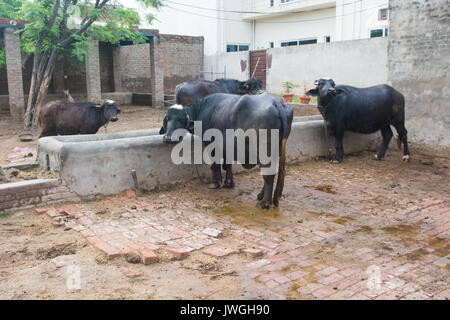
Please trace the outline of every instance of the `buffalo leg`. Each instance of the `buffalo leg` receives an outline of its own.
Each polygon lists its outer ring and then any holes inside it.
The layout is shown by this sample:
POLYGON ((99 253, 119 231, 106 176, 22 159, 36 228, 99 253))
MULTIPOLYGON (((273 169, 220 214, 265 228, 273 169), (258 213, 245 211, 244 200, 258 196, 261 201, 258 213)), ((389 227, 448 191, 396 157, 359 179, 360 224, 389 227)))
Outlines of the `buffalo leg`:
POLYGON ((339 163, 342 161, 344 154, 343 144, 343 140, 344 132, 340 130, 336 130, 335 133, 335 143, 336 153, 332 160, 332 163, 339 163))
POLYGON ((264 192, 265 186, 264 184, 261 190, 259 194, 258 192, 257 199, 259 201, 263 200, 264 196, 264 192))
POLYGON ((404 150, 403 157, 403 161, 409 161, 410 157, 410 153, 408 148, 407 135, 407 131, 403 123, 398 123, 400 124, 394 124, 394 128, 395 127, 398 134, 400 140, 403 145, 404 150))
POLYGON ((265 209, 271 208, 270 207, 272 203, 272 198, 274 179, 275 175, 265 175, 263 176, 264 180, 264 184, 263 188, 264 192, 263 198, 261 202, 261 206, 265 209))
POLYGON ((233 176, 232 171, 232 165, 230 164, 223 164, 223 168, 226 172, 225 183, 224 181, 223 187, 226 188, 233 188, 234 186, 233 176))
POLYGON ((390 125, 387 126, 381 129, 382 136, 383 138, 383 143, 380 152, 374 157, 379 160, 383 159, 384 156, 391 140, 393 135, 390 125))
POLYGON ((212 175, 212 188, 214 188, 216 189, 221 187, 222 181, 221 167, 220 164, 215 164, 215 163, 211 165, 212 175))

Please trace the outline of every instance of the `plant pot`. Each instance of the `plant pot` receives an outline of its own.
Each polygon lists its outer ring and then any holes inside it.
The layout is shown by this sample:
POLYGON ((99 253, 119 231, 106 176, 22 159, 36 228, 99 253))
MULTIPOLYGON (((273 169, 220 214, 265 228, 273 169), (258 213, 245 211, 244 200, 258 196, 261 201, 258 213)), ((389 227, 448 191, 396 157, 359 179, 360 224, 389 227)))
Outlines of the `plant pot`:
POLYGON ((307 96, 300 96, 299 99, 301 104, 309 104, 311 99, 311 97, 307 96))
POLYGON ((294 94, 283 94, 283 100, 286 102, 292 102, 292 101, 294 94))

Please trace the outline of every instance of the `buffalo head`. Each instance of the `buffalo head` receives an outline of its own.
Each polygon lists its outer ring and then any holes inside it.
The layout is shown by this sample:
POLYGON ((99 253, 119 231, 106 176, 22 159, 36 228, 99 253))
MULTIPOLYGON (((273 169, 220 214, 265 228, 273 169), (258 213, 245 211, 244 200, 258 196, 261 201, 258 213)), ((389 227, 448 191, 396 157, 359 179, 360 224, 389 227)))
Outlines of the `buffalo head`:
POLYGON ((95 106, 100 109, 103 113, 105 120, 108 121, 114 122, 118 121, 118 119, 117 114, 121 112, 119 108, 118 107, 116 102, 112 100, 106 100, 100 105, 95 106))
POLYGON ((261 89, 262 91, 262 80, 255 78, 250 78, 249 80, 240 82, 240 89, 245 95, 245 93, 255 95, 253 94, 257 94, 261 89))
POLYGON ((185 108, 180 105, 175 105, 168 108, 166 112, 163 120, 163 124, 159 132, 159 134, 163 135, 163 142, 170 144, 176 143, 179 141, 173 141, 172 136, 173 132, 177 129, 186 129, 191 132, 193 131, 194 122, 190 118, 185 108))
POLYGON ((322 78, 320 79, 315 81, 316 88, 309 90, 306 94, 306 95, 311 96, 317 96, 321 105, 328 105, 332 98, 338 94, 343 93, 344 93, 344 91, 338 88, 337 89, 335 83, 332 79, 326 78, 322 78))

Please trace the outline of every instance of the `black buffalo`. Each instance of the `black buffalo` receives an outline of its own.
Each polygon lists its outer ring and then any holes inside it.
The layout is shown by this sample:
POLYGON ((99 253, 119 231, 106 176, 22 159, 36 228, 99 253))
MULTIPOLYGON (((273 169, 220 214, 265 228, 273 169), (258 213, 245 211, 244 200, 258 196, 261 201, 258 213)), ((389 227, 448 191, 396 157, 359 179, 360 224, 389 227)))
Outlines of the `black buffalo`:
POLYGON ((256 78, 252 78, 246 81, 240 81, 232 79, 218 79, 214 81, 201 80, 191 79, 183 83, 177 85, 175 91, 175 103, 186 106, 199 99, 214 93, 226 93, 242 95, 247 94, 257 94, 262 88, 262 81, 256 78))
POLYGON ((96 134, 100 127, 107 125, 109 121, 114 122, 118 120, 117 114, 121 111, 113 100, 107 100, 100 104, 96 104, 88 102, 77 102, 55 101, 50 102, 44 105, 41 109, 38 116, 41 128, 41 132, 40 137, 60 135, 91 134, 96 134))
POLYGON ((316 88, 307 92, 307 95, 318 97, 318 108, 325 120, 327 126, 335 137, 336 154, 332 160, 333 163, 338 163, 342 161, 344 153, 343 146, 343 136, 345 131, 349 131, 366 134, 375 132, 381 130, 383 140, 383 144, 381 149, 375 158, 381 160, 384 156, 393 135, 390 125, 394 126, 398 134, 398 146, 400 147, 402 142, 404 147, 404 152, 403 161, 409 161, 409 153, 407 141, 407 131, 404 124, 405 120, 405 100, 403 95, 393 88, 386 84, 365 88, 356 88, 351 86, 343 85, 336 86, 332 79, 321 79, 316 82, 316 88))
MULTIPOLYGON (((262 207, 267 208, 273 203, 277 207, 284 186, 286 142, 290 133, 293 116, 293 109, 284 104, 280 98, 266 93, 259 95, 247 95, 243 96, 219 93, 210 95, 193 103, 186 107, 176 106, 168 109, 164 118, 160 134, 164 134, 163 141, 167 143, 173 143, 172 134, 176 129, 185 128, 192 132, 193 121, 202 121, 202 134, 207 130, 212 128, 217 129, 222 133, 224 144, 223 159, 226 159, 226 129, 247 131, 249 129, 266 129, 268 138, 273 129, 279 130, 279 165, 277 182, 272 202, 273 185, 275 174, 264 175, 264 185, 257 198, 261 201, 262 207)), ((214 187, 217 188, 221 186, 222 182, 221 166, 218 162, 211 165, 214 187)), ((224 187, 234 187, 231 165, 224 162, 223 168, 226 172, 224 187)), ((249 140, 245 140, 245 160, 242 164, 247 170, 257 165, 249 161, 249 140)), ((268 167, 272 164, 262 165, 258 155, 256 162, 262 167, 268 167)), ((270 150, 271 140, 270 137, 267 141, 267 150, 270 150)), ((236 161, 236 136, 234 143, 235 150, 234 157, 236 161)), ((256 149, 259 155, 259 142, 256 149)))

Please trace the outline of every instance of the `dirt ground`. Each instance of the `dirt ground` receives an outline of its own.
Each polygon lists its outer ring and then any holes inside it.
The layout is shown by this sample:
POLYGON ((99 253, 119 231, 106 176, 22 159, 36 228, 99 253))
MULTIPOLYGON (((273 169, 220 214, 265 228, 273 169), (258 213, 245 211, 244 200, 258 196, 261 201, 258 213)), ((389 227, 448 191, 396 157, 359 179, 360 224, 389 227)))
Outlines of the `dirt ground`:
MULTIPOLYGON (((164 110, 143 106, 121 106, 121 114, 119 114, 119 121, 115 123, 110 123, 107 128, 107 133, 120 132, 130 130, 141 130, 160 127, 162 122, 162 118, 164 114, 164 110)), ((0 152, 0 164, 7 164, 11 161, 7 156, 12 153, 15 147, 36 149, 36 145, 39 134, 39 129, 34 132, 34 140, 30 142, 21 142, 17 136, 23 132, 23 125, 12 121, 7 115, 0 115, 0 139, 1 143, 0 152)), ((314 105, 300 108, 294 108, 294 116, 302 116, 318 114, 317 108, 314 105)), ((106 129, 100 128, 97 134, 104 134, 106 129)))
MULTIPOLYGON (((34 209, 0 213, 0 299, 307 299, 450 299, 449 273, 450 243, 450 154, 446 151, 429 151, 411 146, 412 161, 404 164, 398 150, 390 148, 384 161, 373 161, 373 151, 345 157, 343 164, 334 165, 323 159, 288 166, 284 194, 279 209, 261 210, 256 205, 256 196, 263 183, 257 169, 235 175, 236 188, 232 189, 209 190, 207 184, 199 179, 168 189, 141 195, 136 198, 122 195, 88 203, 78 203, 71 207, 80 217, 58 227, 47 214, 37 214, 34 209), (109 259, 95 247, 83 231, 87 228, 106 240, 110 228, 125 233, 138 232, 137 225, 158 228, 158 234, 182 234, 174 240, 149 240, 147 244, 159 256, 159 262, 148 265, 130 263, 122 256, 109 259), (167 254, 169 246, 191 243, 193 239, 206 241, 201 248, 190 251, 184 259, 178 260, 167 254), (210 248, 227 248, 230 254, 223 257, 205 252, 210 248), (207 228, 221 231, 221 236, 204 235, 207 228), (74 276, 80 280, 80 289, 70 284, 74 276)), ((138 107, 124 108, 119 122, 109 126, 108 132, 143 129, 160 126, 163 111, 138 107)), ((2 145, 0 163, 15 146, 33 147, 33 143, 20 145, 14 138, 17 128, 0 119, 2 145)))

